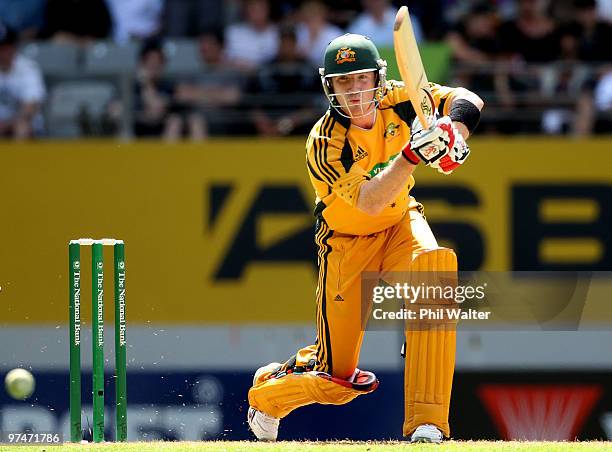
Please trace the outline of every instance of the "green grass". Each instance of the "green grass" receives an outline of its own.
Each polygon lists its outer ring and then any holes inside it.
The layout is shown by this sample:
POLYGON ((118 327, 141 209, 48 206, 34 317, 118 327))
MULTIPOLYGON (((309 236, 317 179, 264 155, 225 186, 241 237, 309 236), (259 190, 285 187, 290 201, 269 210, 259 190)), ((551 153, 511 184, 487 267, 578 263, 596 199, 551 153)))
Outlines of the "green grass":
POLYGON ((246 442, 214 442, 135 442, 124 444, 111 443, 97 444, 85 444, 41 445, 37 446, 0 444, 0 452, 52 452, 65 451, 72 452, 86 450, 121 452, 180 452, 184 451, 203 452, 281 452, 292 451, 303 452, 336 451, 391 452, 402 450, 417 452, 435 451, 440 452, 454 451, 463 452, 509 452, 513 451, 524 452, 537 452, 612 451, 612 442, 529 442, 449 441, 439 445, 412 445, 406 442, 391 441, 387 442, 358 442, 348 441, 326 442, 286 442, 268 443, 246 442))

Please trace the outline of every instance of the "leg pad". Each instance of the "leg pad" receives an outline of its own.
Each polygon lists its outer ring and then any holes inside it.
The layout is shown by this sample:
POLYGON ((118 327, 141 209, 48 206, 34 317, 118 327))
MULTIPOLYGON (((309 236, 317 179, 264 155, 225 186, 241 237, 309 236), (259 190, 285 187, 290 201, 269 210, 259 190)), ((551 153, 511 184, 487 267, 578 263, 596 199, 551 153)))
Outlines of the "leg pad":
POLYGON ((349 402, 360 395, 370 393, 378 387, 379 382, 373 373, 364 371, 357 371, 350 380, 339 379, 323 372, 311 371, 312 372, 282 374, 282 372, 264 381, 260 382, 250 389, 248 396, 250 406, 271 416, 278 418, 283 418, 293 410, 299 407, 315 403, 341 405, 349 402))

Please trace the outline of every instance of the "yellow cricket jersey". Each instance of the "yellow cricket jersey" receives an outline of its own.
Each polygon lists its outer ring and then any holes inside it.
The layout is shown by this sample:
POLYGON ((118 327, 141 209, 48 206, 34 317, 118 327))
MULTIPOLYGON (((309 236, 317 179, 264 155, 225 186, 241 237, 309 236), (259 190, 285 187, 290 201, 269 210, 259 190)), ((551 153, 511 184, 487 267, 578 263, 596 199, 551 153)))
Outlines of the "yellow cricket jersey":
MULTIPOLYGON (((351 125, 350 119, 342 116, 334 108, 330 108, 311 130, 306 144, 308 172, 316 194, 316 203, 315 214, 322 215, 331 229, 342 233, 356 235, 366 235, 381 231, 398 223, 407 211, 410 199, 409 193, 415 182, 412 175, 405 190, 377 216, 368 215, 355 207, 361 184, 373 177, 384 169, 401 151, 410 138, 410 127, 416 115, 402 82, 390 80, 386 86, 386 92, 377 109, 375 122, 372 128, 367 130, 351 125)), ((435 105, 441 115, 448 115, 454 89, 431 83, 431 92, 434 98, 435 105)))

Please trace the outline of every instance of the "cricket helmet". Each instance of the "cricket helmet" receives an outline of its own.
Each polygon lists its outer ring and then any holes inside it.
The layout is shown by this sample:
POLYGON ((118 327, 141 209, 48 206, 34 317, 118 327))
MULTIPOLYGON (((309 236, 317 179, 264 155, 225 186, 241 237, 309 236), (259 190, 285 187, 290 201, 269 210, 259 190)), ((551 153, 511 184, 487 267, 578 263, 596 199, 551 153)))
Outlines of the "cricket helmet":
POLYGON ((386 80, 386 61, 381 58, 378 50, 373 42, 364 35, 347 33, 334 39, 328 44, 324 56, 323 66, 319 70, 324 91, 332 106, 343 116, 348 116, 341 111, 337 96, 334 92, 331 78, 336 76, 375 71, 377 76, 373 103, 377 105, 383 97, 386 80))

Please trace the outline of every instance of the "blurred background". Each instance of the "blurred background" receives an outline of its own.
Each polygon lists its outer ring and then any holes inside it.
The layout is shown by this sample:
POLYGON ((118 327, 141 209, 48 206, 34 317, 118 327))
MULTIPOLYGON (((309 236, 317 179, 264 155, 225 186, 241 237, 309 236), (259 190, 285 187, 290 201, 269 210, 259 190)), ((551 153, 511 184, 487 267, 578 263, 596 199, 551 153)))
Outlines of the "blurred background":
MULTIPOLYGON (((389 78, 399 78, 392 48, 392 25, 398 5, 408 4, 430 81, 467 87, 480 95, 486 104, 467 165, 449 178, 420 167, 414 194, 425 206, 426 216, 441 244, 455 248, 462 270, 608 272, 612 269, 612 4, 611 0, 364 1, 73 0, 0 0, 0 250, 0 377, 16 366, 31 370, 37 381, 36 393, 27 401, 16 401, 0 390, 0 431, 61 431, 68 438, 68 240, 83 237, 114 237, 126 241, 129 439, 250 439, 246 424, 247 394, 255 368, 273 361, 284 361, 314 338, 315 287, 314 198, 304 163, 304 145, 309 129, 328 106, 317 73, 327 42, 345 31, 369 34, 389 63, 389 78)), ((462 439, 612 439, 612 335, 609 321, 610 289, 595 278, 585 290, 600 301, 601 311, 589 311, 587 303, 574 313, 570 327, 498 328, 460 330, 451 417, 454 438, 462 439)), ((401 437, 403 385, 402 332, 373 330, 366 335, 360 365, 377 373, 382 383, 377 392, 341 407, 313 406, 298 410, 281 423, 281 439, 385 439, 401 437)), ((91 425, 90 276, 83 275, 83 426, 91 425)), ((106 287, 107 437, 113 438, 113 287, 106 287)), ((535 294, 529 302, 549 301, 550 294, 535 294)), ((83 249, 83 268, 88 266, 89 253, 83 249)))
MULTIPOLYGON (((392 23, 398 2, 383 0, 343 1, 189 0, 1 0, 0 4, 2 85, 0 131, 3 137, 77 138, 87 136, 120 137, 157 137, 172 141, 183 139, 202 141, 211 136, 250 135, 268 136, 303 135, 326 107, 316 69, 322 64, 322 53, 331 38, 347 31, 370 35, 388 61, 390 78, 398 78, 392 48, 392 23)), ((612 106, 611 38, 612 4, 606 0, 497 0, 434 0, 408 2, 430 80, 445 84, 462 85, 479 93, 487 101, 487 111, 480 128, 480 134, 511 134, 520 133, 585 136, 609 131, 612 106)))

